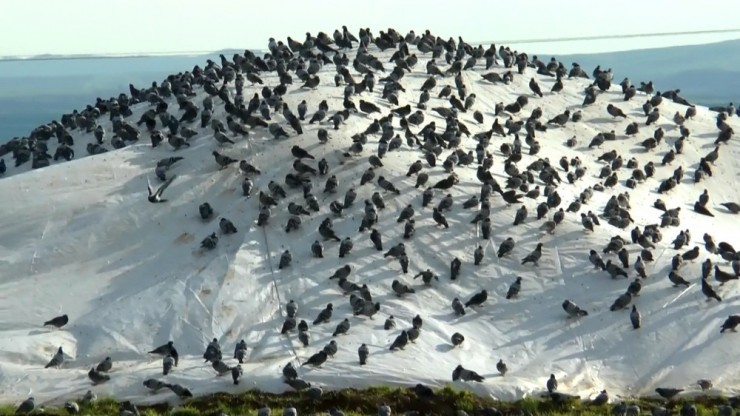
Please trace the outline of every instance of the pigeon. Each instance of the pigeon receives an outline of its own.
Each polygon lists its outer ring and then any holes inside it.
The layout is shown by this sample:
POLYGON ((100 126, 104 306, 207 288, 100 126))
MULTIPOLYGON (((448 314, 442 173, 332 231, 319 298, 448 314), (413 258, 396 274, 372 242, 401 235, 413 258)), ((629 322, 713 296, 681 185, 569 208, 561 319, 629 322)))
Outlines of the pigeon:
POLYGON ((348 318, 346 318, 338 324, 335 330, 332 335, 332 336, 336 337, 336 336, 341 334, 345 334, 349 331, 350 327, 350 322, 348 318))
POLYGON ((247 349, 247 345, 244 339, 242 339, 236 344, 233 357, 235 359, 237 359, 240 364, 243 363, 246 356, 247 349))
POLYGON ((518 296, 519 293, 521 289, 521 285, 522 277, 517 277, 515 281, 511 284, 506 295, 506 299, 510 299, 514 297, 518 296))
POLYGON ((458 332, 456 332, 452 334, 451 338, 451 342, 454 346, 458 346, 462 344, 463 343, 465 339, 463 335, 458 332))
POLYGON ((470 381, 483 382, 485 378, 481 376, 476 372, 471 370, 465 369, 462 365, 458 365, 453 371, 452 376, 452 381, 462 380, 463 381, 470 381))
POLYGON ((241 365, 237 365, 231 368, 231 372, 233 383, 234 385, 238 385, 243 373, 243 371, 241 365))
POLYGON ((703 379, 701 379, 697 381, 697 383, 700 387, 702 391, 705 391, 711 389, 713 386, 713 382, 712 384, 711 380, 703 379))
POLYGON ((675 396, 683 391, 683 389, 669 388, 656 388, 655 391, 659 395, 664 398, 668 400, 670 400, 675 396))
POLYGON ((29 398, 23 401, 17 408, 15 412, 15 414, 26 414, 30 413, 34 410, 35 406, 35 402, 33 397, 29 397, 29 398))
POLYGON ((452 302, 452 308, 455 314, 459 316, 464 316, 466 313, 465 308, 461 301, 460 302, 459 298, 455 297, 452 302))
POLYGON ((367 359, 369 355, 369 350, 366 344, 363 343, 358 349, 358 351, 359 361, 360 365, 366 365, 367 363, 367 359))
POLYGON ((537 266, 542 254, 542 243, 538 243, 535 250, 531 253, 522 259, 521 264, 523 265, 527 263, 533 263, 537 266))
POLYGON ((558 383, 556 378, 554 374, 551 374, 546 384, 547 389, 549 393, 553 393, 558 387, 558 383))
POLYGON ((66 314, 59 316, 55 317, 48 321, 44 322, 43 326, 52 326, 58 329, 62 327, 67 324, 69 320, 67 314, 66 314))
POLYGON ((105 357, 105 359, 98 364, 94 369, 98 372, 108 372, 111 370, 112 366, 112 361, 111 357, 105 357))
POLYGON ((78 414, 80 410, 79 406, 76 402, 72 401, 68 402, 65 402, 63 406, 67 413, 72 414, 78 414))
POLYGON ((179 384, 168 384, 168 388, 172 391, 181 399, 192 398, 193 396, 192 392, 187 388, 179 384))
POLYGON ((44 368, 48 368, 53 367, 59 368, 63 363, 64 361, 64 355, 62 347, 60 346, 55 354, 52 358, 46 365, 44 368))
POLYGON ((633 305, 632 310, 630 315, 630 319, 633 327, 633 329, 639 329, 641 326, 641 315, 639 311, 637 309, 636 305, 633 305))
POLYGON ((322 323, 327 323, 331 318, 333 310, 333 306, 330 302, 318 315, 316 319, 313 322, 314 326, 322 323))
POLYGON ((464 307, 478 306, 482 305, 487 299, 487 292, 485 289, 473 295, 469 301, 465 303, 464 307))
POLYGON ((736 328, 740 323, 740 315, 730 315, 724 322, 721 327, 720 333, 724 333, 726 330, 730 330, 734 332, 736 332, 736 328))
POLYGON ((153 392, 156 392, 166 387, 167 387, 167 383, 161 381, 156 379, 150 378, 151 379, 146 379, 142 384, 153 392))
POLYGON ((306 361, 300 366, 310 365, 316 367, 320 366, 327 361, 328 357, 327 353, 325 351, 321 350, 313 355, 306 361))
POLYGON ((582 309, 577 305, 573 302, 569 300, 565 300, 562 304, 562 307, 570 317, 574 317, 587 316, 588 312, 582 309))
POLYGON ((704 294, 708 301, 712 299, 716 299, 719 303, 722 301, 721 297, 717 294, 713 287, 707 282, 707 279, 701 279, 702 283, 702 293, 704 294))
POLYGON ((162 196, 163 192, 167 189, 177 176, 178 175, 173 175, 158 188, 154 191, 147 177, 148 187, 148 201, 151 203, 160 203, 167 202, 167 199, 163 199, 162 196))
POLYGON ((674 287, 681 285, 688 287, 690 286, 690 282, 686 281, 682 276, 678 275, 675 271, 671 271, 668 276, 671 283, 673 283, 674 287))
POLYGON ((504 363, 502 359, 500 359, 497 364, 496 366, 497 370, 501 375, 501 376, 505 376, 505 375, 508 371, 507 365, 504 363))
POLYGON ((511 252, 515 246, 515 241, 510 237, 509 237, 503 241, 499 247, 497 254, 498 258, 501 258, 511 252))
POLYGON ((216 372, 218 376, 222 376, 232 371, 231 370, 231 369, 227 364, 220 360, 214 360, 211 365, 212 367, 216 372))
POLYGON ((405 330, 400 333, 391 345, 390 348, 391 351, 395 351, 395 350, 399 349, 403 350, 406 345, 408 344, 409 340, 408 334, 405 330))
POLYGON ((220 167, 221 170, 225 169, 229 165, 233 163, 237 162, 237 160, 225 155, 223 155, 216 151, 213 151, 212 154, 213 155, 216 162, 220 167))
POLYGON ((163 363, 162 361, 163 369, 163 375, 167 375, 171 372, 174 365, 175 365, 175 361, 173 357, 168 354, 163 357, 163 363))
POLYGON ((110 380, 110 376, 106 375, 107 374, 102 374, 94 369, 96 368, 91 368, 88 373, 88 376, 94 385, 98 384, 103 383, 110 380))
POLYGON ((601 406, 608 403, 609 398, 606 390, 602 390, 591 402, 591 405, 597 406, 601 406))

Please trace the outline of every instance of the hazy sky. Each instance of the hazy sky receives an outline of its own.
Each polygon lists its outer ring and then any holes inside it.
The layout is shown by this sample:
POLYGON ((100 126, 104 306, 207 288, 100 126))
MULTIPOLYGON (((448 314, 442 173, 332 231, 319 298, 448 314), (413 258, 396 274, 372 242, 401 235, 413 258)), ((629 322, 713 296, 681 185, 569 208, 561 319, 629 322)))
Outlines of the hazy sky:
MULTIPOLYGON (((510 41, 532 39, 710 30, 739 28, 740 0, 719 0, 711 2, 680 0, 638 0, 573 2, 548 0, 507 1, 491 0, 365 0, 361 1, 249 0, 0 0, 0 56, 22 56, 44 54, 122 54, 211 51, 221 49, 265 48, 270 35, 283 40, 287 35, 302 41, 307 30, 313 34, 322 30, 330 34, 345 23, 355 35, 359 27, 370 27, 375 33, 390 26, 405 34, 410 29, 421 31, 427 29, 445 38, 461 35, 467 42, 488 41, 510 41)), ((670 37, 589 42, 563 42, 539 44, 535 49, 555 53, 583 53, 707 42, 740 38, 740 31, 726 35, 670 37)))

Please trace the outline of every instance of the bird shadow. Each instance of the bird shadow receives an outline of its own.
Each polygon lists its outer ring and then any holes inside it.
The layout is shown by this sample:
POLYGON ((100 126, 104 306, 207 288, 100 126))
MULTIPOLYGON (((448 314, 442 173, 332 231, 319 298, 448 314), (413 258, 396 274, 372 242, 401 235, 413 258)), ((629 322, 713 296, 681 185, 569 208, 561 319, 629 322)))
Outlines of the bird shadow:
POLYGON ((446 343, 441 343, 443 344, 439 344, 435 347, 436 351, 440 352, 445 353, 452 351, 455 347, 453 345, 446 343))

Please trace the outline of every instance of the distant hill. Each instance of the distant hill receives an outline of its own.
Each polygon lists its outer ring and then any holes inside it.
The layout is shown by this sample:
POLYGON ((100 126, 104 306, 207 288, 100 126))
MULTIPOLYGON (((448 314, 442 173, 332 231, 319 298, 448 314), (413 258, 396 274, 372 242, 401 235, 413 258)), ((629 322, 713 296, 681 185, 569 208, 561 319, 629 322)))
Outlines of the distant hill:
MULTIPOLYGON (((556 58, 569 67, 572 62, 577 62, 590 73, 598 64, 604 69, 613 68, 615 72, 615 79, 618 83, 626 76, 635 84, 644 81, 652 80, 658 90, 681 88, 682 95, 691 101, 704 105, 725 105, 731 101, 738 101, 740 78, 740 39, 709 44, 592 54, 556 55, 556 58)), ((551 54, 539 53, 540 60, 549 60, 551 54)))

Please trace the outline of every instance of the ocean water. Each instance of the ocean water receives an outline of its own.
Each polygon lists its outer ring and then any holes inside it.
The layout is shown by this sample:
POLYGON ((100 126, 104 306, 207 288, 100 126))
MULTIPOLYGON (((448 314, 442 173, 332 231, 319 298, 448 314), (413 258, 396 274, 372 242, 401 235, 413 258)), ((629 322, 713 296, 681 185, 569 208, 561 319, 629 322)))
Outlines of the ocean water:
MULTIPOLYGON (((153 80, 159 82, 169 74, 190 70, 196 65, 203 66, 209 58, 220 63, 218 53, 210 55, 194 56, 166 56, 107 58, 84 58, 41 60, 0 60, 0 143, 15 137, 26 135, 38 125, 59 119, 61 115, 94 103, 96 97, 107 98, 117 95, 122 92, 128 93, 128 84, 132 83, 138 87, 149 86, 153 80)), ((224 54, 230 58, 234 52, 224 54)))

